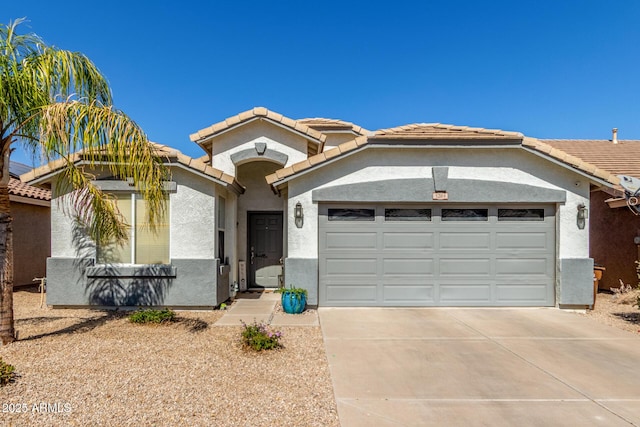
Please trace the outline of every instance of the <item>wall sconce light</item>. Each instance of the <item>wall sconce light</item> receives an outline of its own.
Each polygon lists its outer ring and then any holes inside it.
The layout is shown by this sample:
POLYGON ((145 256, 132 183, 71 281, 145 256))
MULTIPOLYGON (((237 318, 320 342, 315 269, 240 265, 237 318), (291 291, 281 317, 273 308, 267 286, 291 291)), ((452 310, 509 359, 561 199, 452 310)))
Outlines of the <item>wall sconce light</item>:
POLYGON ((303 210, 302 206, 300 202, 296 202, 298 203, 295 206, 294 213, 295 223, 298 228, 301 228, 303 224, 304 218, 303 210))
POLYGON ((580 230, 584 229, 586 224, 586 220, 588 217, 588 208, 583 204, 579 204, 577 207, 577 225, 580 230))

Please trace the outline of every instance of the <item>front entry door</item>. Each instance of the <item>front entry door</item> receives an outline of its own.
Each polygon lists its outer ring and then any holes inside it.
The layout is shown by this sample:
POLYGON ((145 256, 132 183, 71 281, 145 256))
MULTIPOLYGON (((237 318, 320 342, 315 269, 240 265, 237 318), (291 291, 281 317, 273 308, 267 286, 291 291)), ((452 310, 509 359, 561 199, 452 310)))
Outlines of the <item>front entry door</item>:
POLYGON ((282 274, 282 266, 280 261, 283 254, 283 216, 282 212, 248 212, 248 218, 249 224, 248 243, 249 275, 249 287, 265 287, 274 288, 279 286, 279 278, 282 274))

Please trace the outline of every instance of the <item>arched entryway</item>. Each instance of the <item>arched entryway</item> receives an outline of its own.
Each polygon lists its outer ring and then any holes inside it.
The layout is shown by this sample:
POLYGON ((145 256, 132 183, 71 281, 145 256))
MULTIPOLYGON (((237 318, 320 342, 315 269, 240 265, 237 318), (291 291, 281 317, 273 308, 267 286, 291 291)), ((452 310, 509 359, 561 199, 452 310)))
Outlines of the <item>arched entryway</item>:
POLYGON ((281 168, 280 164, 271 161, 255 160, 238 165, 236 169, 236 177, 241 184, 246 187, 245 193, 238 198, 238 255, 246 261, 246 268, 248 288, 270 288, 279 286, 282 276, 282 268, 281 261, 283 254, 283 242, 284 200, 273 192, 265 180, 265 176, 270 174, 281 168))

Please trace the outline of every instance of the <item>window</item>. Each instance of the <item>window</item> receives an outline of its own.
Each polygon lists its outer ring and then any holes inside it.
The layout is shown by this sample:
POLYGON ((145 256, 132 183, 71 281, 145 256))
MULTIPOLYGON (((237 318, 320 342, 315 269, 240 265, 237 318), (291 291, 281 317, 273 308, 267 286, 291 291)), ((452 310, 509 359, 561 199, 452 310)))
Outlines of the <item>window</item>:
POLYGON ((544 221, 544 209, 498 209, 498 221, 544 221))
POLYGON ((328 209, 328 217, 329 221, 375 221, 375 209, 347 208, 336 208, 334 209, 328 209))
POLYGON ((218 256, 221 264, 225 264, 225 222, 226 200, 222 197, 218 197, 217 217, 218 237, 218 256))
POLYGON ((488 209, 442 209, 442 215, 441 217, 442 221, 488 221, 488 209))
POLYGON ((97 248, 97 263, 147 264, 169 264, 169 225, 168 198, 166 202, 164 223, 158 223, 155 230, 151 231, 148 224, 146 203, 140 194, 121 194, 116 197, 115 203, 130 228, 129 240, 122 245, 111 243, 97 248))
POLYGON ((385 221, 431 221, 431 209, 398 208, 390 208, 385 210, 385 221))

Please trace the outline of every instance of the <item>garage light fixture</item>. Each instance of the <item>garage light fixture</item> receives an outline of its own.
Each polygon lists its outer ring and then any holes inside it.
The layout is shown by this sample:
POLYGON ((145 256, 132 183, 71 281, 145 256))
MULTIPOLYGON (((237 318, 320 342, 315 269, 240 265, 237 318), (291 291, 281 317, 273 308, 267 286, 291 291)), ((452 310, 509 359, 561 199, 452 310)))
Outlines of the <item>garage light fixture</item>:
POLYGON ((577 225, 579 229, 583 229, 585 228, 586 220, 588 217, 588 208, 584 205, 586 204, 579 204, 577 207, 577 225))
POLYGON ((295 206, 294 213, 295 223, 298 228, 302 228, 304 218, 302 205, 299 201, 295 206))

